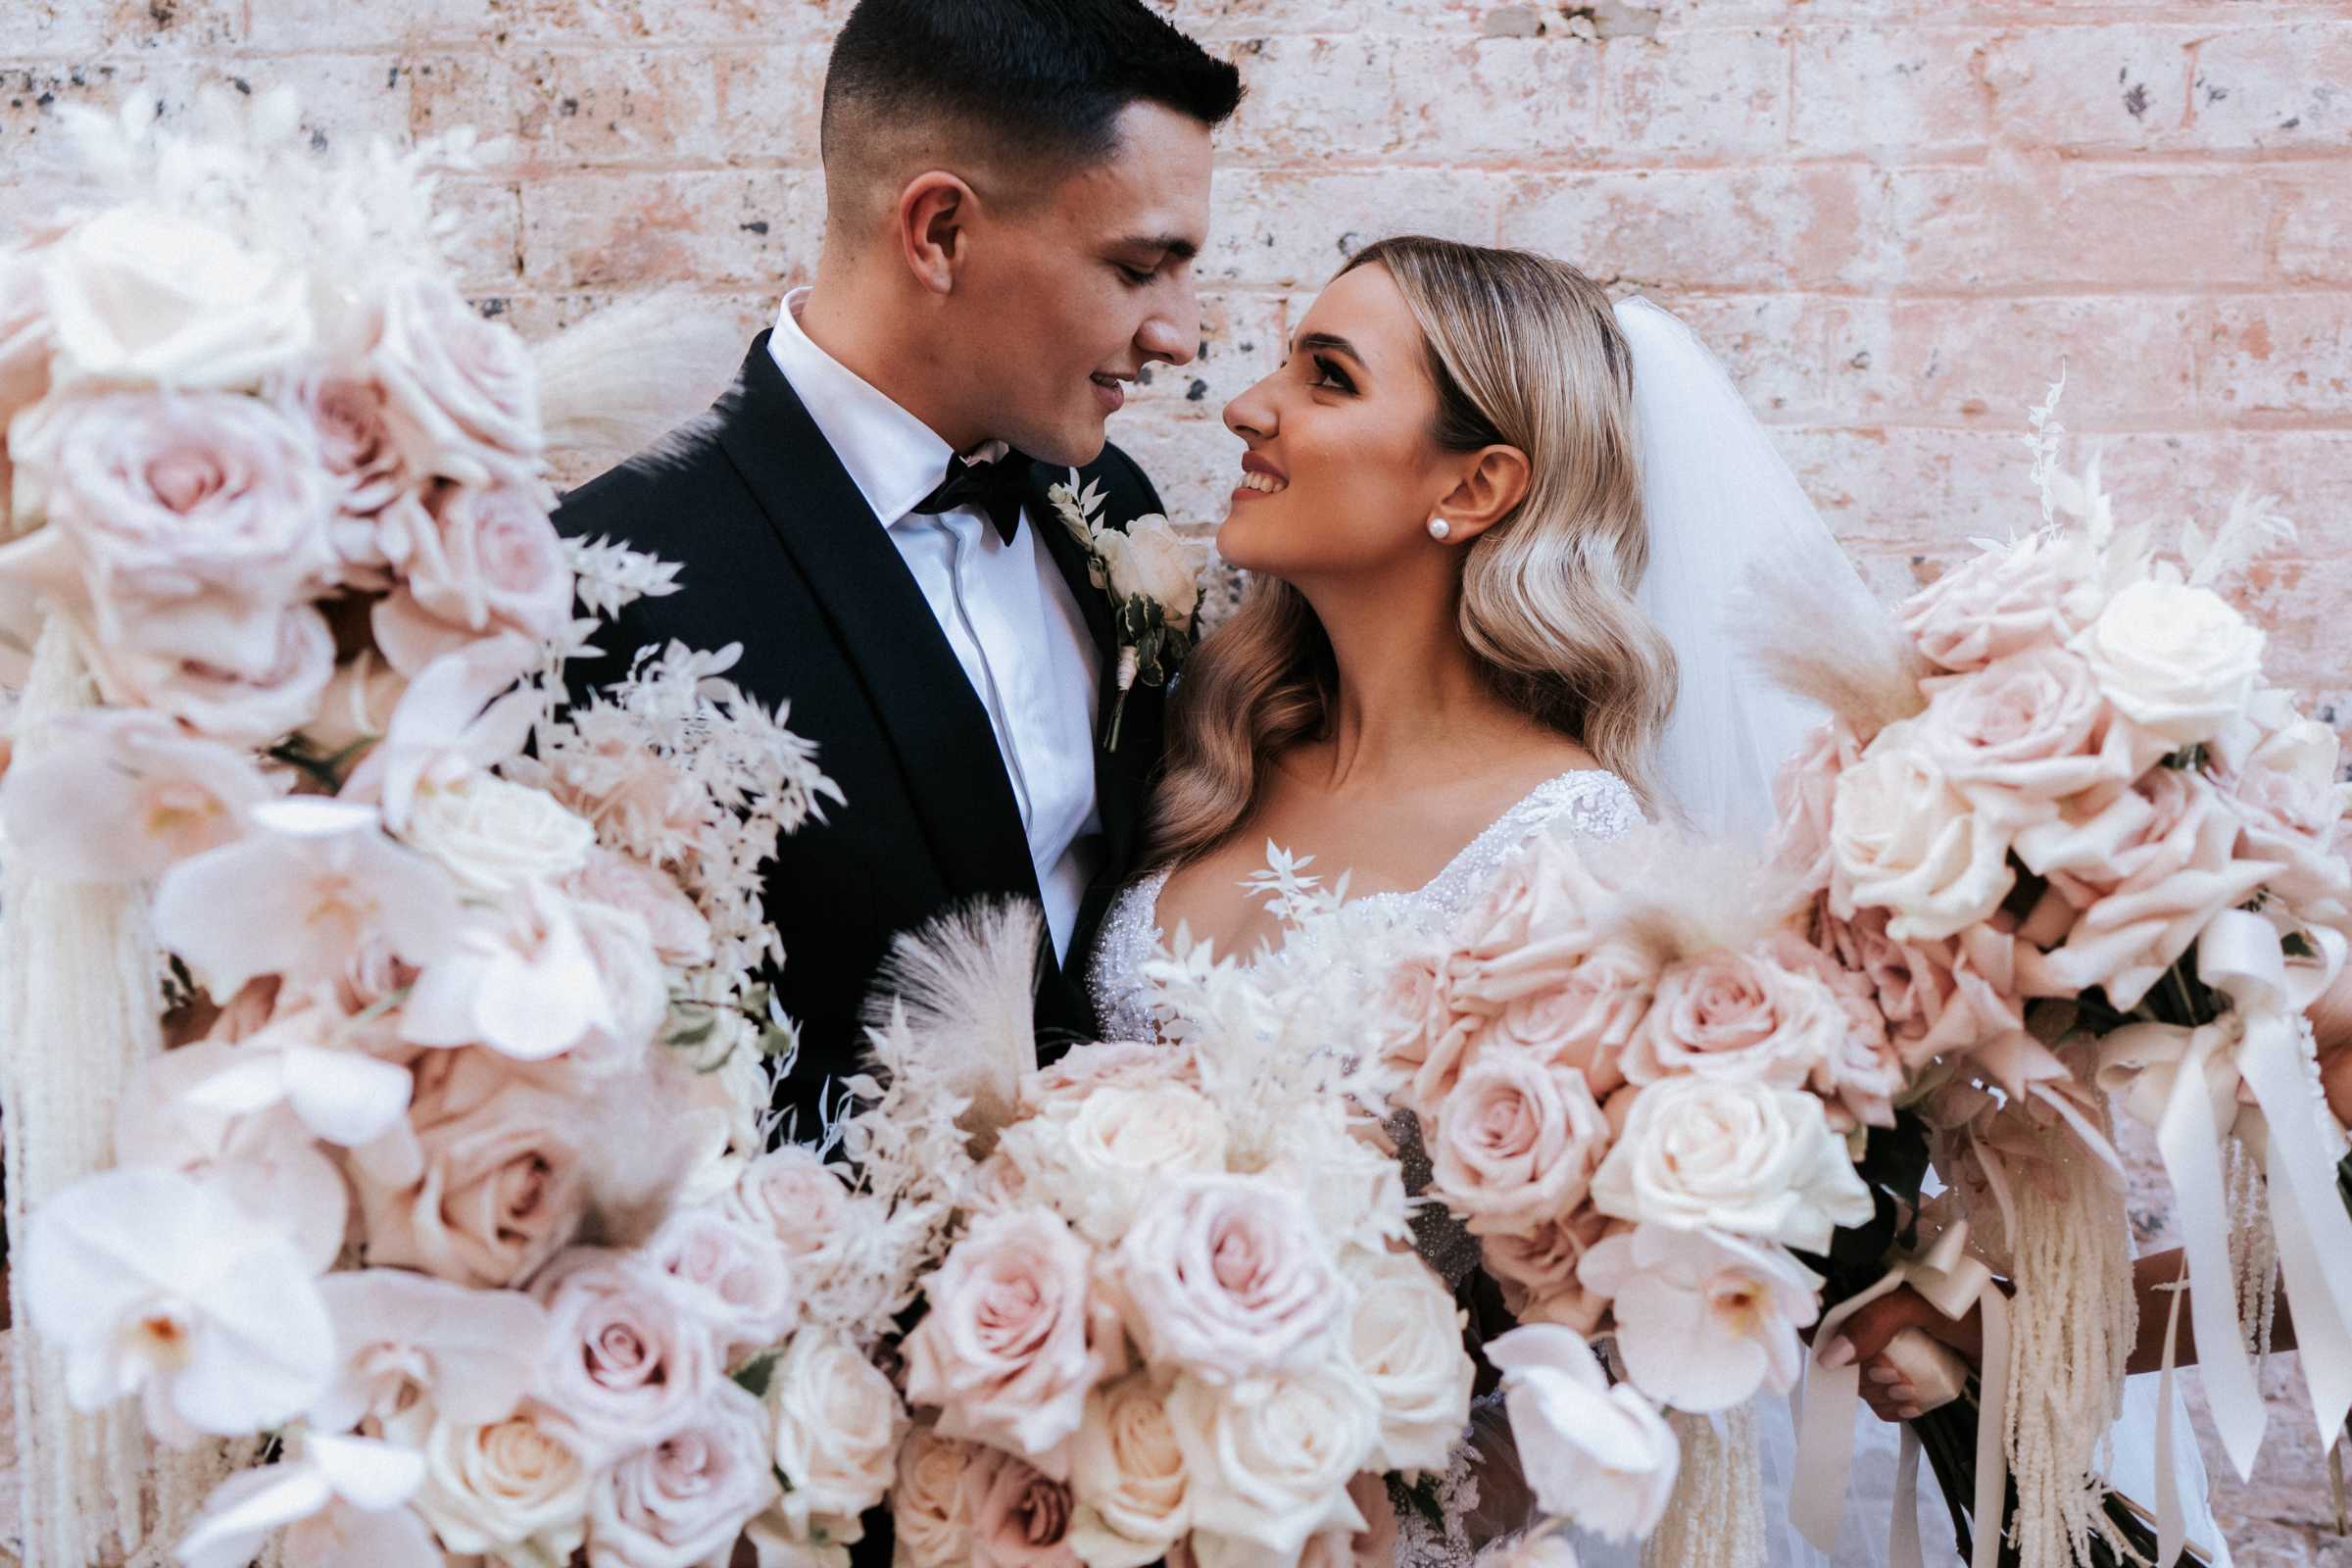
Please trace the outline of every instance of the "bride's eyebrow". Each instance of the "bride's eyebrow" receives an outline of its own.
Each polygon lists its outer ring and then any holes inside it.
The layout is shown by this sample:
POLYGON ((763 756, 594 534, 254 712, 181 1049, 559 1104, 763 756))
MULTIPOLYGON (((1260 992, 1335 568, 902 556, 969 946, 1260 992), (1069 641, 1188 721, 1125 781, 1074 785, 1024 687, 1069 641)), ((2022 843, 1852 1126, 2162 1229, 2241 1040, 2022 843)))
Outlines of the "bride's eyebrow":
POLYGON ((1298 338, 1294 348, 1294 353, 1318 351, 1335 352, 1355 361, 1359 366, 1369 368, 1369 361, 1349 340, 1335 334, 1318 332, 1304 334, 1298 338))

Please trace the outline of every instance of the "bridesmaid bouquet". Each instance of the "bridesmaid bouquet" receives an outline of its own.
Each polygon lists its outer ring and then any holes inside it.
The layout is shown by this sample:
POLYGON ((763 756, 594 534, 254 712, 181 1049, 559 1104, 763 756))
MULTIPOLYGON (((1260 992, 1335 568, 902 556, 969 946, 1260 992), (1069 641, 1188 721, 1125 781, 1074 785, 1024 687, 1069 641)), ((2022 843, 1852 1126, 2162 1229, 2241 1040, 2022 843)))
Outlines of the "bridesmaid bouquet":
MULTIPOLYGON (((2000 1544, 2002 1442, 2017 1482, 2015 1540, 2026 1563, 2113 1560, 2124 1530, 2082 1478, 2113 1410, 2132 1327, 2120 1163, 2108 1141, 2108 1097, 2154 1129, 2182 1226, 2199 1360, 2224 1447, 2242 1476, 2251 1469, 2265 1419, 2240 1325, 2241 1308, 2267 1323, 2274 1256, 2282 1265, 2324 1444, 2352 1402, 2352 1227, 2333 1183, 2346 1141, 2321 1099, 2308 1010, 2343 969, 2352 913, 2338 739, 2265 679, 2265 637, 2216 591, 2291 528, 2246 498, 2212 535, 2189 526, 2167 546, 2146 526, 2119 527, 2093 468, 2079 482, 2056 468, 2055 390, 2034 420, 2043 526, 2011 544, 1992 543, 1900 606, 1892 625, 1859 607, 1845 624, 1763 625, 1756 640, 1787 682, 1827 705, 1834 716, 1783 777, 1780 855, 1812 896, 1805 936, 1864 987, 1887 1026, 1954 1194, 1931 1208, 1944 1262, 1999 1268, 2017 1293, 2013 1311, 1988 1310, 1983 1444, 1970 1476, 1966 1442, 1930 1445, 1954 1502, 1973 1493, 1982 1560, 2000 1544)), ((1852 1373, 1813 1369, 1806 1452, 1844 1448, 1852 1373)), ((1836 1486, 1815 1489, 1805 1524, 1818 1544, 1834 1533, 1836 1486)), ((2159 1502, 2162 1561, 2178 1550, 2178 1512, 2159 1502)), ((1938 1300, 1956 1315, 1983 1293, 1970 1287, 1938 1300)), ((1931 1278, 1916 1251, 1893 1277, 1931 1278)))
MULTIPOLYGON (((760 909, 762 861, 837 793, 801 740, 723 678, 733 655, 645 649, 622 683, 565 706, 561 668, 614 608, 677 586, 654 559, 557 537, 542 457, 567 416, 521 340, 466 305, 441 259, 431 170, 464 144, 329 159, 310 153, 281 98, 211 107, 203 136, 166 135, 147 105, 82 128, 115 198, 0 254, 0 472, 8 475, 0 576, 28 613, 32 657, 1 796, 13 924, 122 908, 129 971, 10 955, 20 1081, 92 1043, 39 1032, 117 985, 134 1058, 113 1111, 112 1167, 23 1190, 53 1129, 37 1095, 10 1102, 11 1183, 34 1206, 17 1264, 16 1297, 74 1411, 135 1405, 147 1435, 173 1448, 225 1438, 262 1462, 220 1485, 176 1546, 190 1568, 244 1565, 274 1536, 286 1564, 566 1561, 671 1568, 724 1554, 749 1531, 762 1561, 834 1558, 888 1483, 905 1413, 866 1349, 906 1292, 887 1215, 808 1149, 764 1152, 770 1061, 794 1047, 758 975, 783 958, 760 909)), ((36 1383, 26 1461, 56 1512, 43 1560, 100 1560, 86 1489, 73 1418, 36 1383)))
POLYGON ((1398 1527, 1386 1478, 1445 1472, 1468 1421, 1473 1369, 1451 1294, 1409 1250, 1405 1198, 1396 1160, 1368 1139, 1348 1064, 1298 1048, 1306 999, 1265 997, 1229 966, 1167 964, 1170 996, 1197 1025, 1173 1044, 1085 1044, 1039 1067, 1027 992, 1038 922, 1030 910, 949 921, 905 941, 874 1024, 876 1074, 850 1086, 868 1102, 850 1122, 846 1144, 881 1183, 934 1204, 936 1256, 921 1278, 922 1312, 903 1341, 905 1396, 915 1414, 891 1497, 898 1561, 914 1567, 1135 1568, 1157 1561, 1327 1563, 1389 1560, 1398 1527))

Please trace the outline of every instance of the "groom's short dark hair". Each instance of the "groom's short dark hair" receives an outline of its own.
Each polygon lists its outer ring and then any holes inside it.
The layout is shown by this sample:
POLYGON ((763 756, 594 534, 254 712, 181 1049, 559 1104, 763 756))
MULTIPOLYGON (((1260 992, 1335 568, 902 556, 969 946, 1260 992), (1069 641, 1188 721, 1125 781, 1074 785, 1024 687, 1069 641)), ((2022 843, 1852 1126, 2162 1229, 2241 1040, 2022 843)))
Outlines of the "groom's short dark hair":
POLYGON ((985 142, 969 149, 982 158, 1033 166, 1084 165, 1115 151, 1118 116, 1137 100, 1161 104, 1213 127, 1231 116, 1243 93, 1236 67, 1211 55, 1139 0, 859 0, 834 43, 824 86, 820 145, 830 186, 853 170, 867 142, 924 121, 985 142))

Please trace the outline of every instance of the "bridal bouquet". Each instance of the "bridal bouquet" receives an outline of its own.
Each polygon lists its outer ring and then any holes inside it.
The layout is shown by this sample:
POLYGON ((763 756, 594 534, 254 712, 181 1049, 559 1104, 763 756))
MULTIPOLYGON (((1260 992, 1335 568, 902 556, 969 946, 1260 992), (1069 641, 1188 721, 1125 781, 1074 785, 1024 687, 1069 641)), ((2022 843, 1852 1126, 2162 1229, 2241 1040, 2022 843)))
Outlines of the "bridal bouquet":
POLYGON ((1041 1068, 1028 1030, 1035 916, 992 915, 932 929, 906 945, 874 1032, 877 1066, 846 1140, 864 1165, 907 1172, 899 1188, 934 1199, 937 1260, 922 1279, 923 1313, 904 1339, 905 1394, 917 1421, 900 1454, 892 1505, 899 1561, 919 1568, 1056 1563, 1124 1568, 1187 1556, 1201 1563, 1386 1560, 1397 1526, 1386 1478, 1445 1472, 1467 1421, 1473 1370, 1450 1292, 1408 1250, 1405 1198, 1395 1158, 1366 1139, 1348 1063, 1295 1049, 1310 1004, 1295 996, 1273 1005, 1228 965, 1171 965, 1171 992, 1194 1024, 1173 1044, 1084 1044, 1041 1068))
POLYGON ((565 706, 561 668, 616 607, 677 586, 659 561, 556 535, 542 457, 564 420, 549 365, 465 304, 440 258, 431 171, 463 143, 327 159, 309 153, 287 101, 265 97, 248 112, 212 104, 204 135, 162 134, 145 105, 82 129, 113 198, 0 255, 1 582, 36 627, 0 807, 10 883, 11 1198, 33 1203, 14 1286, 55 1385, 35 1382, 28 1446, 43 1560, 92 1561, 138 1546, 144 1512, 175 1530, 189 1510, 160 1472, 124 1471, 124 1427, 86 1445, 52 1396, 99 1421, 130 1402, 146 1435, 174 1449, 228 1438, 256 1464, 219 1486, 176 1544, 190 1568, 247 1564, 273 1535, 287 1564, 589 1561, 603 1568, 676 1568, 726 1555, 749 1531, 763 1562, 834 1557, 887 1485, 905 1412, 867 1351, 907 1289, 886 1214, 810 1149, 764 1151, 770 1063, 794 1044, 759 976, 783 958, 760 909, 762 862, 836 793, 805 743, 724 678, 733 651, 641 650, 625 681, 565 706), (45 1031, 59 1019, 120 1023, 127 1079, 77 1093, 112 1126, 112 1167, 24 1190, 25 1147, 50 1137, 58 1057, 104 1042, 45 1031), (119 1487, 111 1545, 89 1500, 119 1487))
MULTIPOLYGON (((1442 938, 1409 939, 1388 972, 1373 1047, 1429 1153, 1429 1196, 1465 1223, 1520 1327, 1490 1342, 1525 1470, 1542 1508, 1619 1540, 1647 1536, 1666 1519, 1686 1441, 1715 1442, 1709 1418, 1740 1408, 1761 1389, 1789 1390, 1803 1365, 1798 1333, 1815 1322, 1823 1280, 1805 1259, 1830 1250, 1834 1230, 1871 1217, 1873 1195, 1855 1166, 1864 1128, 1890 1125, 1904 1077, 1895 1047, 1872 1003, 1785 925, 1794 894, 1770 868, 1647 829, 1606 844, 1540 834, 1497 873, 1480 901, 1442 938), (1613 1388, 1587 1340, 1606 1336, 1623 1377, 1613 1388)), ((1722 1532, 1738 1520, 1676 1518, 1674 1528, 1722 1532)))
MULTIPOLYGON (((1757 641, 1790 686, 1822 700, 1834 716, 1783 778, 1780 853, 1811 897, 1802 931, 1882 1015, 1954 1191, 1930 1209, 1936 1255, 1908 1250, 1874 1290, 1906 1278, 1955 1315, 1979 1298, 1986 1305, 1985 1440, 1972 1487, 1949 1485, 1973 1443, 1929 1444, 1955 1500, 1973 1489, 1980 1535, 1998 1540, 2003 1432, 2025 1562, 2111 1560, 2118 1536, 2083 1477, 2113 1409, 2133 1327, 2120 1164, 2108 1143, 2107 1096, 2154 1129, 2183 1229, 2199 1362, 2225 1448, 2242 1475, 2251 1468, 2265 1420, 2240 1326, 2242 1279, 2264 1322, 2275 1258, 2282 1265, 2324 1445, 2352 1406, 2352 1229, 2333 1180, 2346 1141, 2321 1099, 2308 1010, 2343 968, 2352 913, 2338 740, 2264 678, 2264 637, 2216 589, 2289 528, 2245 498, 2214 534, 2120 526, 2092 469, 2079 481, 2056 469, 2055 388, 2034 422, 2043 526, 2012 543, 1991 543, 1902 605, 1892 625, 1857 606, 1844 624, 1764 625, 1757 641), (2010 1276, 2014 1308, 1981 1287, 1986 1264, 2010 1276)), ((1851 1412, 1851 1371, 1814 1370, 1807 1411, 1851 1412)), ((1807 1526, 1819 1543, 1834 1532, 1838 1484, 1816 1490, 1807 1526)), ((1824 1454, 1849 1440, 1829 1417, 1805 1446, 1824 1454)), ((2178 1514, 2163 1505, 2164 1561, 2178 1549, 2178 1514)))

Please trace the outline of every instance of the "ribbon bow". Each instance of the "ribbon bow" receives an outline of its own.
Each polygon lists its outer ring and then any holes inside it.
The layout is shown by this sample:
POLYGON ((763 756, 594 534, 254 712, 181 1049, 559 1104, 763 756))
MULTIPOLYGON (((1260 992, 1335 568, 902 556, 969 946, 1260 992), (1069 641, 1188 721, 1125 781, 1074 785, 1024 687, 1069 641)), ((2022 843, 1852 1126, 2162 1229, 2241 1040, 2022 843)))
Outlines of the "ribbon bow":
MULTIPOLYGON (((2215 1427, 2241 1480, 2249 1475, 2268 1420, 2240 1332, 2220 1152, 2222 1140, 2233 1129, 2261 1153, 2279 1255, 2323 1448, 2352 1413, 2352 1219, 2337 1194, 2333 1175, 2343 1145, 2313 1074, 2306 1011, 2343 967, 2347 952, 2344 936, 2324 928, 2309 933, 2318 961, 2288 968, 2276 926, 2256 913, 2232 909, 2219 915, 2197 939, 2198 977, 2232 1002, 2231 1011, 2198 1028, 2154 1023, 2126 1026, 2101 1042, 2098 1081, 2122 1097, 2131 1113, 2154 1125, 2164 1165, 2176 1195, 2190 1291, 2189 1311, 2215 1427), (2254 1104, 2240 1104, 2241 1084, 2254 1104)), ((2176 1497, 2159 1498, 2160 1550, 2176 1549, 2182 1530, 2176 1497)), ((2173 1356, 2168 1323, 2163 1408, 2169 1413, 2173 1356)), ((2170 1452, 2159 1452, 2158 1475, 2169 1469, 2170 1452)))
MULTIPOLYGON (((2000 1412, 2006 1410, 2009 1332, 2006 1300, 1989 1267, 1967 1251, 1968 1222, 1959 1219, 1920 1251, 1897 1253, 1885 1275, 1823 1316, 1815 1341, 1826 1345, 1862 1306, 1906 1284, 1949 1319, 1959 1320, 1974 1306, 1982 1307, 1984 1349, 1977 1459, 1973 1568, 1990 1568, 1997 1562, 2006 1475, 2000 1412)), ((1804 1536, 1825 1554, 1833 1553, 1847 1493, 1862 1368, 1857 1360, 1829 1368, 1816 1355, 1807 1360, 1790 1512, 1804 1536)), ((1920 1568, 1921 1554, 1916 1514, 1917 1437, 1907 1423, 1903 1429, 1895 1511, 1889 1527, 1889 1560, 1893 1568, 1920 1568)))

